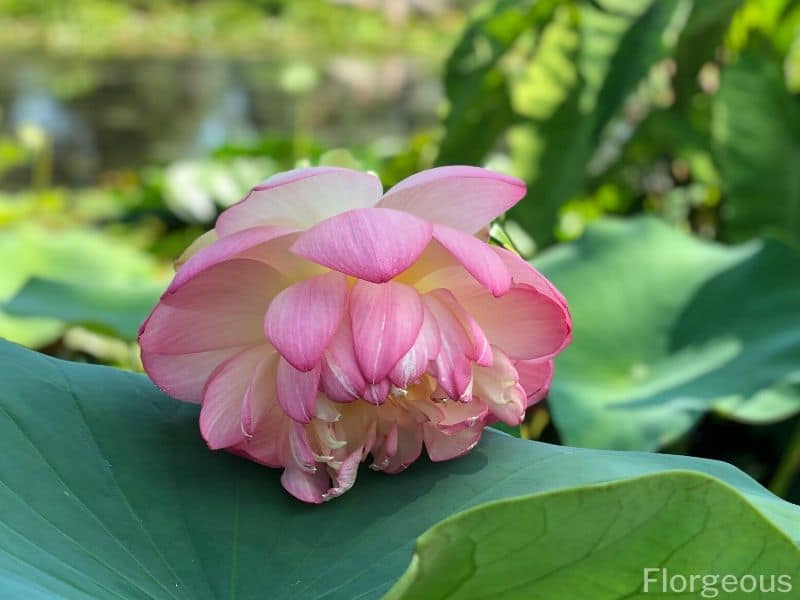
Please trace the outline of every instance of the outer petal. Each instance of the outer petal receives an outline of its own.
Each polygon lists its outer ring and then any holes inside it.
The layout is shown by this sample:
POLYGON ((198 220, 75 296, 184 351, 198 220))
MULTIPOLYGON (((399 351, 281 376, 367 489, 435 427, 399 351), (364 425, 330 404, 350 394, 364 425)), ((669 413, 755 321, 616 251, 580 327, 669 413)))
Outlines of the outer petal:
POLYGON ((510 289, 512 282, 511 274, 503 261, 492 249, 488 244, 474 237, 452 228, 440 225, 435 225, 433 231, 433 237, 449 251, 479 283, 487 288, 495 296, 500 296, 504 294, 510 289))
POLYGON ((300 229, 305 229, 336 214, 355 208, 363 208, 373 206, 381 195, 382 187, 379 179, 371 174, 347 169, 330 167, 317 167, 295 170, 278 174, 255 186, 244 200, 226 210, 219 217, 216 224, 216 230, 221 237, 229 236, 237 231, 260 225, 279 225, 300 229))
POLYGON ((359 280, 352 289, 349 310, 356 356, 367 383, 377 383, 386 378, 393 367, 412 346, 418 335, 423 322, 424 315, 422 302, 416 290, 403 284, 392 282, 381 284, 373 284, 359 280))
MULTIPOLYGON (((172 293, 167 292, 140 329, 139 341, 144 358, 151 354, 183 355, 227 348, 264 344, 266 340, 261 323, 269 302, 286 284, 286 280, 274 270, 260 262, 247 259, 235 259, 211 267, 172 293)), ((149 365, 156 361, 145 358, 149 365)))
MULTIPOLYGON (((182 265, 168 288, 167 293, 173 293, 201 273, 223 262, 234 258, 272 240, 291 234, 294 230, 283 227, 254 227, 227 238, 214 242, 191 255, 182 265)), ((189 252, 194 244, 185 251, 189 252)))
POLYGON ((256 373, 256 369, 265 357, 266 348, 261 347, 246 350, 236 355, 224 363, 213 373, 206 386, 203 395, 203 404, 200 414, 200 430, 209 447, 213 450, 235 445, 245 437, 242 428, 242 406, 251 381, 256 373))
POLYGON ((301 371, 308 371, 315 367, 319 362, 325 349, 339 326, 346 305, 348 286, 346 276, 332 272, 302 281, 284 290, 274 298, 266 313, 264 326, 266 335, 272 343, 289 363, 301 371))
POLYGON ((493 345, 500 347, 512 359, 528 359, 553 357, 569 343, 571 336, 571 320, 565 307, 557 301, 528 286, 521 286, 512 289, 505 295, 496 299, 487 294, 478 294, 467 297, 460 297, 461 304, 476 320, 493 345))
POLYGON ((527 406, 534 404, 542 399, 548 394, 553 374, 553 360, 530 360, 528 361, 518 361, 515 366, 518 372, 520 385, 524 388, 527 398, 527 406))
POLYGON ((495 246, 491 246, 492 250, 497 254, 506 265, 512 275, 514 283, 519 284, 523 284, 532 287, 541 293, 556 300, 567 309, 567 302, 565 298, 555 286, 542 274, 518 255, 503 248, 495 246))
POLYGON ((446 225, 473 235, 518 202, 526 193, 525 183, 518 179, 476 167, 464 166, 449 166, 431 169, 414 175, 398 183, 385 194, 378 206, 406 211, 438 224, 446 225))
POLYGON ((432 233, 431 224, 411 215, 398 211, 387 209, 370 208, 353 210, 337 215, 318 224, 299 237, 292 247, 291 251, 319 264, 358 278, 376 283, 386 282, 407 268, 418 258, 430 241, 432 233))
POLYGON ((221 364, 243 350, 247 349, 246 345, 195 353, 174 355, 142 351, 141 357, 145 371, 156 385, 162 390, 171 396, 180 400, 197 403, 201 401, 203 389, 212 372, 221 364))
POLYGON ((284 359, 280 358, 278 365, 276 383, 278 402, 286 414, 297 422, 306 424, 311 421, 315 413, 315 403, 319 385, 320 372, 319 366, 305 373, 296 369, 284 359))

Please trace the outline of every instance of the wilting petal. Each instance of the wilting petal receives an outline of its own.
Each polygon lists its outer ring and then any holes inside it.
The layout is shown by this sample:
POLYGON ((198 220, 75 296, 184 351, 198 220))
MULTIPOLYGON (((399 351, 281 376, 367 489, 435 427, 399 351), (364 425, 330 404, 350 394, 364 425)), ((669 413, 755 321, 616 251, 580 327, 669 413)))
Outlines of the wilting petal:
POLYGON ((518 425, 523 419, 527 402, 525 391, 518 383, 519 377, 516 368, 509 358, 499 349, 499 348, 493 347, 493 364, 488 367, 476 367, 474 373, 474 382, 473 391, 474 395, 485 401, 493 414, 502 421, 511 426, 518 425))
POLYGON ((269 302, 286 283, 285 279, 271 268, 259 262, 247 259, 235 259, 217 265, 200 274, 173 293, 166 293, 141 328, 139 338, 143 355, 154 354, 183 355, 235 347, 264 344, 266 340, 261 323, 269 302))
POLYGON ((350 489, 355 482, 356 477, 362 454, 362 449, 360 448, 346 457, 338 468, 330 471, 333 481, 332 487, 323 494, 323 500, 326 501, 341 495, 350 489))
POLYGON ((294 420, 305 424, 311 421, 315 412, 315 404, 320 376, 320 367, 318 366, 308 372, 299 371, 284 359, 280 358, 278 365, 276 381, 277 385, 277 396, 278 402, 286 414, 294 420))
POLYGON ((429 223, 411 215, 395 210, 372 208, 353 210, 332 217, 318 224, 299 237, 292 247, 291 251, 312 261, 348 275, 376 283, 386 282, 410 266, 420 255, 431 239, 432 227, 429 223))
POLYGON ((515 359, 549 358, 563 349, 570 340, 571 332, 571 323, 569 315, 564 306, 557 301, 526 285, 514 288, 501 298, 494 298, 489 293, 472 295, 467 297, 459 296, 460 301, 469 314, 474 317, 488 338, 509 356, 515 359))
POLYGON ((374 206, 381 194, 382 186, 379 179, 372 174, 334 167, 318 167, 296 170, 278 174, 255 186, 244 200, 226 210, 219 217, 215 227, 221 237, 229 236, 237 231, 260 225, 279 225, 300 229, 306 229, 334 215, 352 209, 374 206))
POLYGON ((466 428, 454 434, 443 433, 430 423, 426 423, 423 427, 424 442, 430 459, 435 462, 447 460, 463 455, 474 447, 480 439, 484 426, 482 422, 471 427, 466 428))
POLYGON ((286 490, 295 497, 305 502, 317 504, 323 502, 323 495, 328 491, 330 480, 326 469, 322 468, 318 468, 315 472, 311 473, 303 470, 296 466, 289 466, 284 471, 281 477, 281 483, 286 490))
POLYGON ((553 360, 524 360, 517 362, 515 366, 519 376, 519 383, 524 388, 527 398, 527 407, 539 401, 548 394, 553 374, 553 360))
POLYGON ((283 227, 265 226, 267 227, 256 227, 242 231, 233 236, 218 241, 194 253, 180 268, 167 290, 168 294, 175 292, 202 273, 221 263, 236 258, 261 245, 281 237, 291 234, 294 230, 283 227))
POLYGON ((211 449, 217 449, 235 445, 243 439, 244 435, 241 424, 243 402, 255 370, 265 357, 266 349, 260 347, 246 350, 236 355, 221 365, 211 376, 204 390, 200 421, 201 433, 211 449))
POLYGON ((345 315, 329 344, 323 356, 321 376, 321 389, 332 400, 338 402, 348 402, 362 397, 366 384, 356 358, 349 317, 345 315))
POLYGON ((356 356, 367 383, 376 383, 386 378, 393 367, 411 347, 419 334, 424 315, 421 299, 414 289, 406 285, 393 282, 379 284, 357 281, 351 292, 349 310, 356 356))
POLYGON ((484 286, 495 296, 500 296, 504 294, 510 289, 512 281, 510 272, 503 261, 492 249, 489 245, 474 237, 452 228, 440 225, 435 225, 433 231, 433 237, 448 250, 479 283, 484 286))
POLYGON ((346 305, 348 286, 345 275, 333 272, 299 282, 282 291, 271 303, 265 317, 265 332, 267 337, 289 363, 301 371, 308 371, 317 365, 340 323, 346 305))
POLYGON ((397 451, 388 461, 383 467, 383 471, 390 474, 402 472, 405 469, 419 457, 422 451, 423 443, 423 426, 409 419, 400 423, 397 430, 397 451))
POLYGON ((441 345, 440 338, 440 333, 435 319, 428 308, 423 305, 424 313, 423 322, 416 340, 412 346, 390 371, 389 378, 398 388, 404 388, 413 383, 417 382, 427 370, 429 363, 439 354, 441 345))
POLYGON ((291 454, 295 464, 304 471, 312 473, 316 470, 314 453, 312 449, 305 431, 305 426, 295 421, 290 427, 289 436, 289 446, 291 454))
POLYGON ((406 211, 421 217, 433 223, 445 225, 472 234, 476 232, 517 203, 526 194, 525 183, 512 177, 471 166, 449 166, 431 169, 411 176, 392 187, 379 202, 378 206, 406 211))

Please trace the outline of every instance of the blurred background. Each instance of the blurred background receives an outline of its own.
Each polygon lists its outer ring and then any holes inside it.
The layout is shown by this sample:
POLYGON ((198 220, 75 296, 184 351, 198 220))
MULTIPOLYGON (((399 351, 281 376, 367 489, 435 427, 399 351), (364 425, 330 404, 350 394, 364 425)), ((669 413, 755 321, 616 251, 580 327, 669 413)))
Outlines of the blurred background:
POLYGON ((0 336, 59 357, 139 370, 136 331, 172 274, 172 260, 254 184, 276 172, 298 166, 328 164, 375 170, 387 187, 416 171, 443 164, 477 164, 517 175, 528 182, 529 196, 492 230, 494 242, 514 248, 553 279, 568 297, 575 320, 575 342, 559 360, 550 398, 533 408, 515 435, 584 447, 675 452, 731 461, 782 496, 800 502, 800 132, 800 2, 787 0, 255 0, 162 2, 155 0, 0 0, 0 336))

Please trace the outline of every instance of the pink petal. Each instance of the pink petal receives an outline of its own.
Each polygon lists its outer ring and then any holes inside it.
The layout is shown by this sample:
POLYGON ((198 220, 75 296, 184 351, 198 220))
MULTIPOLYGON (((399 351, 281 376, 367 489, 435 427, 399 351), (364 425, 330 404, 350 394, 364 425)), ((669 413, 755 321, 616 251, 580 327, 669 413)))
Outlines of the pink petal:
POLYGON ((386 282, 413 264, 428 244, 432 234, 432 225, 412 215, 389 209, 368 208, 348 211, 321 222, 299 237, 292 247, 291 251, 319 264, 358 278, 376 283, 386 282))
POLYGON ((436 321, 440 334, 440 350, 433 363, 433 371, 441 387, 450 399, 456 400, 465 399, 471 394, 472 374, 472 360, 468 357, 474 354, 474 346, 459 320, 451 311, 446 303, 439 297, 433 293, 424 296, 423 301, 436 321))
POLYGON ((507 267, 515 284, 520 285, 524 284, 557 301, 567 309, 567 302, 565 298, 549 280, 531 265, 518 255, 503 248, 495 246, 491 246, 492 250, 500 257, 507 267))
POLYGON ((464 166, 449 166, 431 169, 414 175, 400 182, 389 190, 377 205, 402 210, 423 218, 430 222, 455 228, 470 234, 474 234, 516 204, 526 193, 525 183, 518 179, 476 167, 464 166))
POLYGON ((253 432, 252 437, 247 437, 234 447, 228 450, 244 456, 256 462, 272 467, 282 467, 294 464, 290 449, 289 436, 295 422, 286 415, 280 405, 274 401, 266 402, 264 413, 257 428, 253 432))
POLYGON ((322 364, 321 379, 321 390, 332 400, 338 402, 349 402, 363 396, 366 383, 358 365, 356 357, 349 318, 346 313, 324 353, 322 364))
POLYGON ((515 366, 518 372, 520 385, 524 388, 527 398, 527 406, 531 406, 548 395, 553 373, 553 360, 524 360, 517 362, 515 366))
POLYGON ((440 431, 430 423, 426 423, 423 427, 424 442, 430 459, 435 462, 447 460, 463 455, 472 449, 479 441, 484 428, 482 423, 453 434, 447 434, 440 431))
POLYGON ((281 237, 291 234, 295 230, 282 227, 263 226, 249 229, 239 232, 235 235, 216 241, 193 254, 179 269, 175 277, 168 288, 167 293, 174 293, 189 281, 195 278, 199 274, 223 262, 230 260, 259 246, 281 237))
POLYGON ((267 337, 289 363, 301 371, 307 371, 315 367, 319 362, 325 349, 336 331, 343 315, 347 298, 348 285, 346 277, 341 274, 332 272, 302 281, 287 288, 275 297, 266 313, 265 322, 265 332, 267 337))
POLYGON ((518 425, 523 420, 527 404, 525 391, 518 383, 519 377, 515 366, 501 350, 495 347, 493 351, 493 364, 489 367, 479 367, 475 369, 473 393, 487 404, 493 415, 505 423, 512 426, 518 425))
POLYGON ((320 366, 306 372, 298 370, 281 357, 278 364, 277 377, 277 399, 284 412, 295 421, 306 424, 310 422, 314 416, 316 398, 318 391, 320 375, 320 366))
POLYGON ((362 454, 362 449, 360 448, 347 456, 342 462, 341 466, 336 470, 331 472, 333 483, 332 487, 323 494, 323 500, 326 501, 341 495, 350 489, 355 482, 356 477, 362 454))
MULTIPOLYGON (((265 344, 266 340, 263 331, 263 317, 270 301, 286 284, 286 280, 273 269, 259 262, 247 259, 234 259, 214 266, 202 272, 172 293, 167 292, 142 326, 139 337, 143 355, 167 354, 172 355, 190 354, 236 347, 265 344)), ((151 357, 147 363, 151 365, 156 361, 151 357)))
POLYGON ((500 296, 506 293, 510 288, 512 283, 511 274, 503 261, 488 244, 472 236, 455 229, 440 225, 435 225, 433 231, 433 237, 449 251, 478 282, 489 290, 495 296, 500 296))
POLYGON ((371 404, 378 405, 382 404, 388 396, 391 388, 391 385, 388 379, 386 379, 374 384, 366 384, 363 399, 371 404))
POLYGON ((468 313, 450 290, 444 289, 439 289, 432 292, 428 295, 438 299, 453 315, 458 320, 469 339, 471 344, 470 349, 467 353, 467 357, 476 362, 478 365, 487 366, 492 363, 492 352, 490 343, 483 331, 475 319, 468 313))
POLYGON ((484 422, 489 410, 486 404, 481 400, 474 398, 468 402, 445 401, 420 403, 419 408, 428 416, 430 423, 440 431, 449 434, 455 434, 467 428, 472 428, 484 422))
POLYGON ((315 472, 311 473, 303 470, 298 467, 293 465, 286 468, 281 477, 281 483, 288 492, 298 499, 305 502, 318 504, 323 502, 323 496, 328 490, 330 483, 329 476, 325 468, 318 468, 315 472))
POLYGON ((253 437, 266 418, 271 409, 276 403, 276 387, 277 367, 279 354, 269 347, 269 353, 258 365, 248 387, 242 406, 241 429, 246 437, 253 437))
POLYGON ((400 472, 404 470, 412 463, 418 459, 422 451, 423 443, 423 433, 421 425, 415 423, 411 426, 398 428, 398 448, 397 452, 383 469, 384 472, 392 474, 400 472))
POLYGON ((264 346, 246 350, 236 355, 221 365, 211 376, 205 388, 200 416, 200 427, 202 435, 212 450, 235 445, 243 439, 244 435, 241 425, 242 419, 242 405, 249 386, 258 365, 264 360, 267 350, 264 346))
POLYGON ((440 333, 435 319, 428 308, 423 305, 424 313, 423 322, 416 340, 410 349, 395 365, 390 372, 389 377, 392 382, 400 388, 405 388, 411 384, 417 382, 427 370, 429 363, 439 354, 441 345, 440 338, 440 333))
POLYGON ((279 174, 254 187, 245 199, 223 212, 217 220, 216 229, 221 237, 226 237, 238 231, 260 225, 278 225, 300 229, 304 229, 342 212, 355 208, 373 207, 382 193, 382 186, 377 177, 368 173, 333 167, 317 167, 291 171, 279 174))
POLYGON ((527 286, 514 287, 503 297, 495 298, 487 293, 468 296, 459 296, 460 301, 469 314, 476 320, 492 344, 499 347, 512 359, 549 358, 561 351, 569 342, 571 337, 571 322, 569 314, 565 307, 556 300, 527 286))
POLYGON ((248 348, 247 346, 235 346, 228 348, 188 354, 173 355, 142 351, 141 358, 145 370, 154 383, 162 390, 174 398, 189 402, 200 403, 203 389, 212 372, 221 364, 236 354, 248 348))
POLYGON ((305 427, 297 422, 293 422, 290 428, 289 435, 289 447, 295 464, 304 471, 312 473, 316 470, 314 454, 305 431, 305 427))
POLYGON ((356 356, 367 383, 376 383, 386 378, 389 372, 405 353, 411 348, 419 333, 424 317, 422 302, 416 290, 406 285, 394 282, 379 284, 357 281, 351 292, 349 310, 356 356))

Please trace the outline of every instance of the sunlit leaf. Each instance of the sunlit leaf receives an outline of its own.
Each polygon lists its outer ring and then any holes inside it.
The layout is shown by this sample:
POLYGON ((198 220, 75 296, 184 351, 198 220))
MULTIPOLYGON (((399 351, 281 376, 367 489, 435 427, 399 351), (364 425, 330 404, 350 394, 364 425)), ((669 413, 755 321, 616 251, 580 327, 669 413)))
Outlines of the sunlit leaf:
POLYGON ((700 241, 650 218, 625 222, 605 221, 590 227, 583 239, 551 250, 535 263, 567 296, 574 319, 574 341, 559 358, 549 401, 555 423, 565 443, 583 446, 624 449, 657 449, 685 434, 709 409, 752 424, 782 420, 800 411, 800 280, 790 274, 800 272, 800 254, 776 241, 758 241, 732 248, 700 241))

